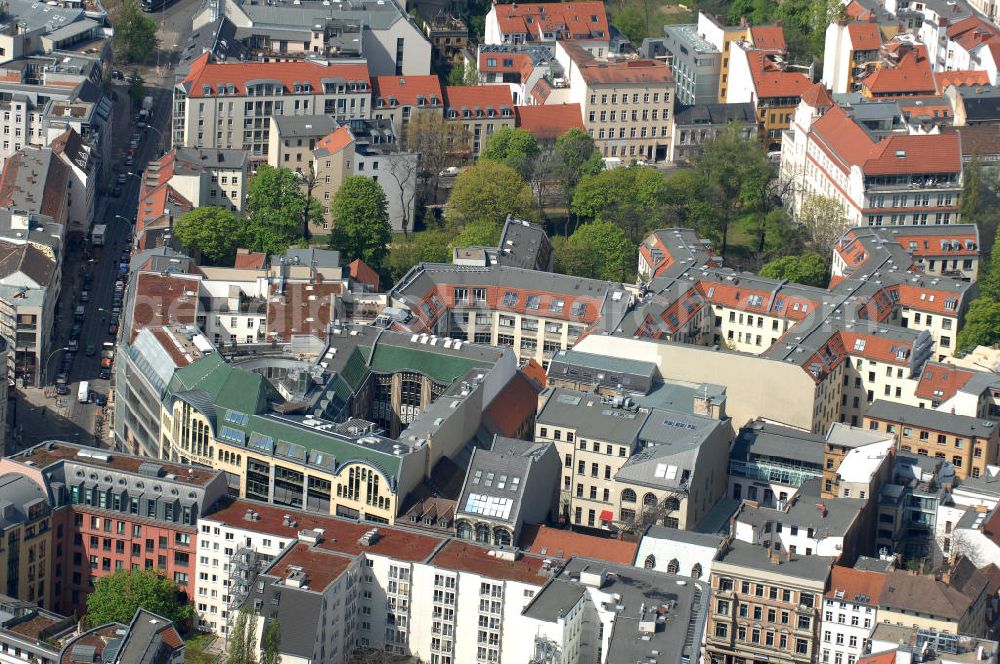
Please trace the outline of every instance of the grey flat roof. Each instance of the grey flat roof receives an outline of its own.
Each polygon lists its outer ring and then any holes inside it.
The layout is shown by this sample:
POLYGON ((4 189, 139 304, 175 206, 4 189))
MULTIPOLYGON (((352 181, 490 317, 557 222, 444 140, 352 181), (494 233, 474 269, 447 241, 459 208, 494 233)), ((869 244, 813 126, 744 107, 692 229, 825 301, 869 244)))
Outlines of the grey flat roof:
POLYGON ((567 613, 577 604, 586 592, 586 587, 578 582, 556 578, 553 578, 542 587, 523 611, 521 615, 538 620, 549 622, 554 622, 560 618, 562 614, 567 613))
POLYGON ((281 137, 285 138, 315 136, 326 136, 334 131, 338 126, 337 122, 330 116, 323 115, 299 116, 276 115, 271 120, 276 126, 281 137))
POLYGON ((655 363, 619 357, 589 353, 570 349, 558 351, 551 360, 549 372, 552 372, 552 365, 557 364, 590 369, 619 372, 651 379, 658 373, 658 368, 655 363))
POLYGON ((740 430, 732 449, 731 457, 735 459, 743 459, 753 456, 761 456, 773 458, 790 458, 805 464, 821 466, 823 462, 825 438, 821 435, 767 422, 755 422, 740 430))
POLYGON ((868 409, 866 417, 904 424, 908 424, 917 427, 946 432, 961 436, 971 436, 989 438, 995 433, 995 423, 988 420, 960 415, 881 400, 876 400, 868 409))
POLYGON ((718 562, 720 563, 779 573, 785 576, 807 580, 825 582, 829 575, 832 566, 838 558, 824 556, 792 554, 789 561, 784 554, 780 556, 780 564, 773 562, 769 559, 769 550, 761 546, 755 545, 740 541, 734 541, 719 557, 718 562))
POLYGON ((604 403, 599 395, 580 392, 563 388, 547 388, 542 394, 548 393, 549 397, 536 418, 537 423, 572 428, 580 432, 580 436, 633 446, 646 419, 648 413, 638 412, 634 413, 621 409, 616 409, 604 403))
MULTIPOLYGON (((578 557, 573 557, 556 578, 562 579, 579 578, 580 573, 585 570, 596 573, 604 569, 608 574, 600 592, 620 595, 615 615, 613 629, 608 644, 606 661, 618 664, 646 661, 654 650, 661 653, 656 660, 662 664, 679 663, 684 656, 693 661, 700 659, 700 640, 707 617, 710 587, 702 581, 661 572, 578 557), (655 621, 655 631, 647 637, 639 632, 639 622, 642 617, 655 621)), ((586 638, 596 639, 596 635, 590 635, 586 638)))
POLYGON ((711 548, 717 548, 725 538, 721 535, 717 534, 712 534, 666 527, 657 525, 650 525, 645 532, 643 536, 649 538, 681 542, 711 548))

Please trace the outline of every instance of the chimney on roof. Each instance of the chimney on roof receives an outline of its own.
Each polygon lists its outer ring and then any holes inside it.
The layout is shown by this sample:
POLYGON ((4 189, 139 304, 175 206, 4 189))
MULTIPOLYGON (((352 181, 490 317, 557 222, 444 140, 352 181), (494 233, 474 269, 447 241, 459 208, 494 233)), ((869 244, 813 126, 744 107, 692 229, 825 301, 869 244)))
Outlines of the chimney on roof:
POLYGON ((827 513, 827 509, 825 503, 817 503, 816 507, 817 507, 819 513, 821 518, 825 518, 827 513))

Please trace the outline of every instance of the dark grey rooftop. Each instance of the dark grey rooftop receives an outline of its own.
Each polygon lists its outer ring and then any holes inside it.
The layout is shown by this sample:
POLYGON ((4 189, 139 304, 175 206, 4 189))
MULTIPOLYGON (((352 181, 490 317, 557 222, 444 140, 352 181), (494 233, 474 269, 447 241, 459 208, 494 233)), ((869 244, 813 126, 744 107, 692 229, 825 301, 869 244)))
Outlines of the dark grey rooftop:
POLYGON ((825 439, 822 435, 759 420, 740 430, 732 449, 731 455, 732 459, 746 459, 754 457, 765 457, 773 459, 793 459, 801 464, 821 467, 823 462, 825 439))
POLYGON ((536 594, 522 612, 524 616, 537 620, 549 622, 555 622, 562 616, 570 611, 586 594, 586 587, 579 582, 557 578, 553 578, 546 583, 536 594))
POLYGON ((196 173, 203 168, 240 169, 245 167, 247 160, 247 154, 244 150, 209 148, 181 147, 176 149, 175 173, 180 174, 196 173))
POLYGON ((615 476, 617 480, 647 486, 686 489, 701 457, 708 452, 701 447, 712 437, 729 428, 729 420, 720 420, 693 414, 654 409, 649 414, 639 433, 642 450, 632 455, 619 470, 615 476))
POLYGON ((765 571, 803 580, 824 583, 829 576, 831 568, 837 558, 824 556, 793 554, 787 560, 784 554, 780 556, 780 563, 771 561, 769 550, 761 546, 734 540, 727 549, 722 552, 716 564, 733 565, 759 571, 765 571))
POLYGON ((924 408, 881 400, 875 401, 868 409, 866 417, 949 433, 959 436, 989 438, 996 433, 996 423, 992 421, 924 408))
POLYGON ((854 569, 865 571, 871 571, 875 572, 886 573, 895 568, 895 564, 893 560, 884 560, 868 556, 860 556, 855 560, 854 569))
MULTIPOLYGON (((671 575, 661 572, 578 557, 573 557, 556 578, 563 580, 574 579, 578 584, 582 573, 599 574, 603 571, 608 575, 599 590, 610 602, 599 609, 616 612, 606 654, 606 662, 624 663, 643 662, 652 657, 653 650, 661 653, 654 658, 660 664, 678 664, 682 661, 696 661, 700 659, 700 640, 707 618, 710 589, 707 583, 690 578, 671 575), (653 633, 641 633, 640 622, 653 623, 653 633)), ((596 639, 595 634, 584 638, 596 639)))
POLYGON ((0 532, 5 531, 8 527, 28 521, 29 508, 37 504, 42 506, 43 513, 49 513, 47 495, 36 482, 24 475, 17 473, 5 473, 0 478, 0 532))
POLYGON ((551 359, 548 370, 548 376, 553 379, 562 379, 583 382, 592 382, 601 385, 621 385, 622 389, 646 394, 652 389, 654 380, 659 376, 658 366, 654 363, 604 355, 594 354, 570 349, 558 351, 551 359))
POLYGON ((819 540, 828 537, 844 537, 857 521, 867 502, 866 500, 850 498, 838 498, 825 501, 821 496, 819 478, 813 478, 803 483, 790 505, 783 510, 760 507, 754 508, 746 505, 737 518, 740 522, 758 526, 768 523, 782 523, 785 527, 796 526, 801 530, 812 530, 814 534, 812 539, 819 540), (824 505, 821 511, 819 504, 824 505))
POLYGON ((456 506, 456 515, 466 514, 495 521, 516 524, 521 520, 522 499, 534 464, 545 454, 556 454, 553 444, 548 443, 542 444, 497 436, 494 440, 492 449, 474 448, 466 475, 466 480, 456 506))
POLYGON ((508 217, 504 225, 498 245, 498 259, 500 264, 504 266, 531 269, 551 270, 553 251, 551 242, 542 226, 526 221, 508 217))
POLYGON ((538 424, 551 425, 575 429, 588 438, 625 445, 632 448, 638 439, 638 435, 647 417, 646 412, 633 412, 604 403, 601 396, 563 388, 547 388, 541 395, 549 397, 535 419, 538 424))
POLYGON ((730 104, 720 103, 685 106, 679 106, 675 113, 675 124, 682 125, 705 126, 727 124, 732 122, 747 123, 756 123, 756 107, 751 102, 730 104))

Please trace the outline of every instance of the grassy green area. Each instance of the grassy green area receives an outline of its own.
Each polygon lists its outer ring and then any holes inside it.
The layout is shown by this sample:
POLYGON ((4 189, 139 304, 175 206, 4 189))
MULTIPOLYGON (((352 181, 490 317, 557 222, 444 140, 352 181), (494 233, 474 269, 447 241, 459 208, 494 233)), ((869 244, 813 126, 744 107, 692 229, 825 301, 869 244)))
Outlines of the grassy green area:
POLYGON ((692 23, 696 21, 696 15, 689 5, 679 3, 675 0, 624 0, 606 4, 611 23, 624 33, 634 44, 639 45, 644 37, 658 37, 662 35, 662 25, 667 24, 692 23))

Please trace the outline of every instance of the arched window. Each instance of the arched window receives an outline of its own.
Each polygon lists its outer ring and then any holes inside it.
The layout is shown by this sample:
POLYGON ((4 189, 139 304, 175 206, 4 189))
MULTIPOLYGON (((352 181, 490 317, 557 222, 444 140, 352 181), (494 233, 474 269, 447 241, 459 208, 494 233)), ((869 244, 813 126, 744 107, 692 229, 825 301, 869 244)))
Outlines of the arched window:
POLYGON ((643 503, 644 507, 649 508, 655 508, 658 502, 656 496, 652 493, 646 493, 643 498, 643 503))
POLYGON ((679 561, 676 559, 672 559, 668 564, 667 569, 668 574, 677 574, 679 569, 679 561))
POLYGON ((666 499, 664 505, 664 509, 668 511, 675 511, 680 509, 680 502, 678 498, 671 496, 666 499))
POLYGON ((644 569, 655 569, 656 562, 654 555, 650 554, 645 558, 644 563, 644 569))
POLYGON ((696 579, 700 579, 703 572, 702 567, 699 563, 695 563, 692 568, 691 576, 696 579))
POLYGON ((622 491, 621 496, 621 501, 624 503, 635 503, 637 498, 635 491, 627 488, 622 491))
POLYGON ((456 531, 458 539, 467 540, 472 540, 472 529, 469 523, 465 521, 459 521, 456 525, 456 531))
POLYGON ((475 530, 475 541, 481 543, 488 544, 490 541, 490 527, 485 524, 477 524, 475 530))
POLYGON ((501 546, 509 546, 511 543, 511 534, 506 528, 496 528, 494 531, 494 544, 501 546))

